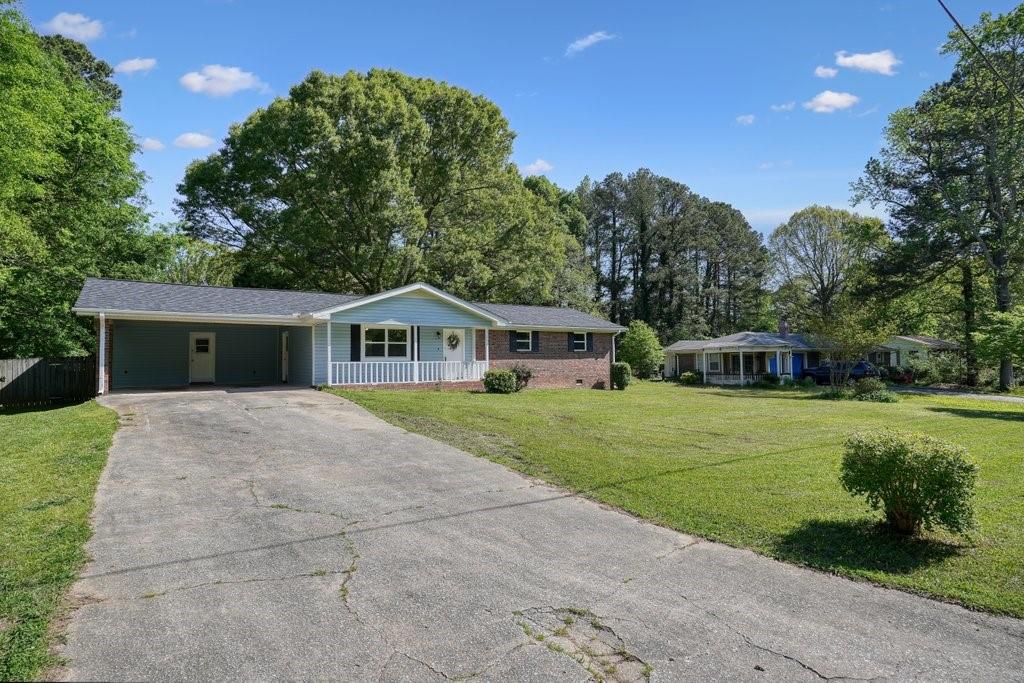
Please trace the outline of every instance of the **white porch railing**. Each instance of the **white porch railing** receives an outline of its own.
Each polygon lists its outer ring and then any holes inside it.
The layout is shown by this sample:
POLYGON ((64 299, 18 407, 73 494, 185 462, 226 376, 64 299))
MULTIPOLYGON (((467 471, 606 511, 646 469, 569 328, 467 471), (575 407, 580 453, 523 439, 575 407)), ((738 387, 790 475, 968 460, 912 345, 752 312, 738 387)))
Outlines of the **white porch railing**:
POLYGON ((481 380, 489 365, 487 361, 452 362, 442 361, 366 361, 364 362, 333 362, 329 364, 329 385, 426 383, 481 380))

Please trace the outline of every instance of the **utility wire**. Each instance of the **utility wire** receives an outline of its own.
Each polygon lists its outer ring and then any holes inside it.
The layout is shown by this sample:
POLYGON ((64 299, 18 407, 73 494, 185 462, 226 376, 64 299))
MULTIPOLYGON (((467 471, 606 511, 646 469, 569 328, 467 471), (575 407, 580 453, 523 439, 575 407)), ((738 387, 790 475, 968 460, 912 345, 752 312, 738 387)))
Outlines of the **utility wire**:
POLYGON ((958 29, 974 49, 981 57, 988 68, 1007 89, 1010 95, 1024 108, 1024 102, 998 70, 990 59, 988 55, 984 52, 949 9, 943 0, 936 0, 958 29))

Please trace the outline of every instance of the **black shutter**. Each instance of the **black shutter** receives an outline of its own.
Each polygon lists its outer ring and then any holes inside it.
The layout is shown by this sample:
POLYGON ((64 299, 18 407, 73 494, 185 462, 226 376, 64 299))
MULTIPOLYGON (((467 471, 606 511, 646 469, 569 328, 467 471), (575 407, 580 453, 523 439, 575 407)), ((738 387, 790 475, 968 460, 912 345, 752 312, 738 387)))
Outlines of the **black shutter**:
POLYGON ((356 362, 360 361, 361 357, 361 326, 357 324, 352 324, 350 328, 351 332, 350 349, 351 361, 356 362))
POLYGON ((536 353, 540 351, 540 335, 539 331, 531 331, 531 352, 536 353))
POLYGON ((594 337, 592 332, 588 332, 586 335, 586 350, 589 352, 593 352, 594 348, 594 337))
POLYGON ((510 329, 509 334, 509 352, 516 352, 516 331, 510 329))
POLYGON ((570 331, 567 335, 568 339, 568 346, 567 350, 572 353, 575 349, 574 346, 574 333, 570 331))

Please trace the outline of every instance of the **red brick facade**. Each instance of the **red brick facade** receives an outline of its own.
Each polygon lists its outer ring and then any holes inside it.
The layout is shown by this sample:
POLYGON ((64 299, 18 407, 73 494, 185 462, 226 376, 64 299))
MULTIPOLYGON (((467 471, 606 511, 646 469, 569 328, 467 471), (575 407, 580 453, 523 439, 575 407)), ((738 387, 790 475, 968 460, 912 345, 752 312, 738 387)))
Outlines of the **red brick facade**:
MULTIPOLYGON (((613 334, 607 333, 593 333, 593 351, 568 351, 568 332, 539 332, 539 349, 528 352, 511 351, 508 330, 490 330, 490 368, 507 368, 519 364, 529 367, 533 374, 529 387, 536 388, 551 388, 584 387, 602 389, 611 389, 610 373, 611 355, 613 334)), ((484 360, 484 330, 476 330, 476 360, 484 360)))

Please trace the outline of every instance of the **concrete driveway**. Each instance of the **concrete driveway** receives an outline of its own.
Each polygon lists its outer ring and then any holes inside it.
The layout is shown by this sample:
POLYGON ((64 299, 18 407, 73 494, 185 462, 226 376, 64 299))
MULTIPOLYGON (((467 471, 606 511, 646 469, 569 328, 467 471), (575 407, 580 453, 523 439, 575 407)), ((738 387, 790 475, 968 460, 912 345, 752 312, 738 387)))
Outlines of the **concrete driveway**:
POLYGON ((270 679, 399 680, 610 680, 748 679, 1020 679, 1024 670, 1024 623, 798 568, 663 529, 522 477, 495 464, 386 424, 346 401, 309 390, 204 391, 114 395, 103 401, 121 412, 122 420, 99 488, 90 563, 73 591, 78 607, 69 623, 66 678, 98 680, 270 679))

